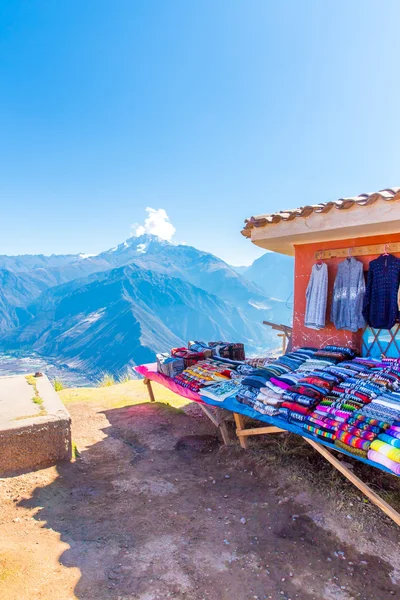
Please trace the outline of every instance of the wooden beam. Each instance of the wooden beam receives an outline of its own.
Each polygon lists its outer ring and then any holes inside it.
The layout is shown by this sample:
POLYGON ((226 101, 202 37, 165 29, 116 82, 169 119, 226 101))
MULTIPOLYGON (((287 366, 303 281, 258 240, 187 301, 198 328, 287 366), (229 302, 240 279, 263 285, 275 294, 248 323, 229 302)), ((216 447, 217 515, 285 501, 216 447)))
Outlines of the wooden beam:
POLYGON ((370 256, 383 254, 385 250, 389 253, 400 253, 400 242, 391 242, 393 243, 373 245, 354 247, 341 248, 317 251, 315 255, 316 260, 324 259, 324 260, 337 257, 358 256, 370 256))
POLYGON ((286 336, 286 337, 290 337, 290 336, 292 332, 292 327, 286 325, 278 324, 271 322, 267 321, 263 321, 263 324, 269 326, 274 330, 278 331, 282 331, 286 336))
POLYGON ((377 506, 398 525, 400 526, 400 514, 381 498, 368 486, 340 461, 334 456, 333 456, 329 450, 320 444, 308 438, 302 438, 307 442, 338 470, 354 485, 369 498, 371 502, 377 506))
MULTIPOLYGON (((214 407, 216 418, 219 424, 218 426, 224 443, 226 445, 231 445, 231 440, 229 434, 229 433, 226 422, 224 416, 224 409, 218 408, 219 407, 214 407)), ((225 411, 226 413, 229 411, 225 411)))
POLYGON ((243 429, 240 430, 240 435, 245 436, 249 436, 265 434, 278 433, 288 433, 287 430, 274 426, 268 426, 266 427, 243 429))
POLYGON ((201 403, 199 403, 200 407, 206 415, 212 422, 217 428, 219 425, 219 423, 215 416, 212 413, 208 407, 201 403))

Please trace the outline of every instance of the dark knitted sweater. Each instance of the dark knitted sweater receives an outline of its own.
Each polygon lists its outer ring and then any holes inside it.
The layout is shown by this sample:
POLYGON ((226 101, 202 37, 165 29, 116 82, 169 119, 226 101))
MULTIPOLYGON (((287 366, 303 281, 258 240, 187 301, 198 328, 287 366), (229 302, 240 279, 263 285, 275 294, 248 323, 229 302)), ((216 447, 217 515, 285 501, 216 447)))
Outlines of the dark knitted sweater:
POLYGON ((379 329, 391 329, 394 325, 398 317, 398 310, 397 297, 400 280, 400 259, 391 255, 385 256, 383 255, 376 259, 370 262, 365 296, 363 308, 363 315, 366 321, 371 327, 379 329))

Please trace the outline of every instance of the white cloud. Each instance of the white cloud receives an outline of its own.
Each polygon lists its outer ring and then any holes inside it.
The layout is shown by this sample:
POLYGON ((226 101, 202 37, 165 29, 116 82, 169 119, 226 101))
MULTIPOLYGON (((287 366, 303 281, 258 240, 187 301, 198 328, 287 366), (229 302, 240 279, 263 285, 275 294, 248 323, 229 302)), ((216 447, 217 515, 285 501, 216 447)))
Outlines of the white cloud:
POLYGON ((165 209, 155 209, 147 206, 146 211, 148 215, 143 225, 138 225, 136 224, 132 226, 133 232, 135 236, 140 236, 144 234, 150 234, 155 235, 165 240, 171 241, 176 231, 175 227, 171 223, 165 209))

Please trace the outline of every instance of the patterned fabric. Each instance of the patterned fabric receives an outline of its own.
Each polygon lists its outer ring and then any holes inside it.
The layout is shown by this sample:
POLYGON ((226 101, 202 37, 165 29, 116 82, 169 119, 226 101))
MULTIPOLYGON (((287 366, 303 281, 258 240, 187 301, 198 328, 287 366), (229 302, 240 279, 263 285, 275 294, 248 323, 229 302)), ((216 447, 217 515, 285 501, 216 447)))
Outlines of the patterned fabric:
POLYGON ((386 443, 380 440, 376 439, 371 444, 371 449, 381 453, 386 456, 392 460, 396 462, 400 462, 400 449, 395 448, 389 444, 386 443))
POLYGON ((368 450, 368 459, 379 464, 383 465, 389 469, 394 473, 399 476, 400 474, 400 463, 394 461, 377 451, 372 449, 368 450))
POLYGON ((378 439, 396 448, 400 448, 400 439, 398 439, 387 434, 383 433, 378 436, 378 439))
POLYGON ((334 443, 339 449, 341 449, 345 450, 350 453, 355 455, 357 457, 367 458, 367 452, 358 448, 353 447, 348 445, 344 443, 338 439, 336 439, 334 443))
POLYGON ((370 448, 371 442, 350 434, 346 432, 342 431, 337 431, 337 439, 349 446, 360 449, 366 451, 370 448))
POLYGON ((367 440, 372 441, 377 437, 377 433, 375 433, 371 431, 360 429, 357 428, 348 424, 349 423, 345 423, 340 425, 340 431, 344 431, 354 436, 356 436, 367 440))
POLYGON ((323 438, 331 440, 335 440, 337 435, 333 432, 324 428, 315 426, 311 424, 305 424, 304 426, 304 430, 317 436, 323 438))

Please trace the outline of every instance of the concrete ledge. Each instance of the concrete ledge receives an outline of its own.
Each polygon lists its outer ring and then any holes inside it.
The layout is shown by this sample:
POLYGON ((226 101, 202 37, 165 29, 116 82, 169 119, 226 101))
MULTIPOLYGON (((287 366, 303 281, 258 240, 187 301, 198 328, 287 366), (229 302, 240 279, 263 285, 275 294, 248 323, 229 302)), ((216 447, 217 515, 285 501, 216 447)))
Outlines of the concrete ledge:
POLYGON ((33 402, 34 388, 28 384, 25 375, 6 377, 0 377, 0 476, 10 475, 18 471, 26 471, 39 467, 50 466, 61 460, 69 460, 72 455, 71 432, 71 418, 46 376, 35 378, 37 391, 42 401, 40 407, 33 402))

